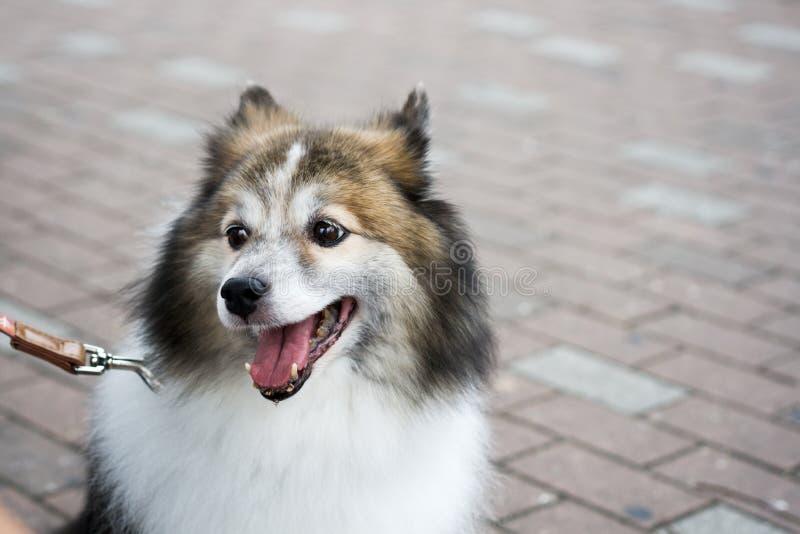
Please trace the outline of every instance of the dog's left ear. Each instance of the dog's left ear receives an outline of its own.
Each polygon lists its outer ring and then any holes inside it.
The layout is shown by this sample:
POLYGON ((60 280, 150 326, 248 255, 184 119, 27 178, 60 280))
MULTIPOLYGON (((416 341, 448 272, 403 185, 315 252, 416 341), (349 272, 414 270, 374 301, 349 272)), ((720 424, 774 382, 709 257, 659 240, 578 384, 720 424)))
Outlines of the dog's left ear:
POLYGON ((419 159, 423 160, 427 158, 427 153, 430 141, 430 114, 428 98, 424 88, 420 82, 415 89, 410 92, 401 110, 393 116, 394 125, 405 130, 409 147, 419 159))
POLYGON ((381 163, 409 200, 414 201, 424 197, 430 185, 430 178, 427 168, 428 149, 430 144, 429 109, 428 96, 420 83, 407 97, 405 103, 399 111, 381 113, 369 126, 389 134, 386 142, 376 146, 375 160, 381 163))
POLYGON ((239 106, 222 127, 217 128, 207 137, 207 166, 212 176, 218 179, 226 173, 250 150, 260 137, 276 127, 301 123, 297 117, 280 106, 266 89, 258 85, 249 84, 240 96, 239 106))

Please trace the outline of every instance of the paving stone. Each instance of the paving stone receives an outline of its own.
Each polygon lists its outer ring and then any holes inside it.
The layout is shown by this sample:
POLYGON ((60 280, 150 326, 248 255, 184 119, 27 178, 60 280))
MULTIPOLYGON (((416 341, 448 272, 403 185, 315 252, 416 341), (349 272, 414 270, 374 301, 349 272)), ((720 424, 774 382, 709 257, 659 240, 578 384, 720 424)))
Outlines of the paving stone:
POLYGON ((706 177, 726 169, 726 163, 720 158, 692 148, 655 140, 642 140, 621 145, 620 154, 623 159, 646 165, 696 177, 706 177))
POLYGON ((532 406, 523 406, 513 411, 514 415, 551 430, 556 433, 632 462, 646 464, 676 452, 691 445, 689 441, 655 428, 644 421, 619 414, 597 404, 566 396, 562 396, 557 398, 538 403, 532 406))
POLYGON ((752 23, 741 26, 738 31, 738 35, 741 40, 750 44, 794 52, 800 52, 800 28, 764 23, 752 23))
POLYGON ((645 332, 656 333, 715 353, 721 356, 754 366, 758 365, 772 358, 787 352, 789 347, 753 335, 736 328, 721 326, 709 321, 679 313, 655 320, 642 326, 645 332))
POLYGON ((617 282, 625 282, 640 277, 644 272, 643 266, 631 259, 618 256, 608 251, 601 252, 565 242, 536 246, 532 253, 535 261, 542 263, 549 262, 556 263, 586 274, 595 279, 617 282))
POLYGON ((476 82, 462 84, 457 92, 461 100, 468 103, 490 108, 497 111, 513 113, 523 113, 538 112, 546 109, 548 105, 547 98, 539 93, 521 90, 517 88, 506 86, 491 82, 476 82))
POLYGON ((728 286, 714 284, 707 281, 701 281, 677 275, 666 274, 658 276, 646 284, 647 289, 688 309, 695 310, 735 322, 747 323, 776 311, 776 307, 764 304, 763 300, 751 298, 748 294, 732 289, 728 286))
POLYGON ((603 355, 626 364, 635 364, 668 351, 674 344, 658 341, 636 329, 631 329, 610 325, 587 316, 564 309, 559 309, 538 314, 520 324, 536 333, 543 334, 550 338, 563 340, 569 343, 603 355))
POLYGON ((759 325, 761 329, 789 340, 800 342, 800 315, 782 315, 759 325))
MULTIPOLYGON (((63 519, 48 511, 43 507, 21 493, 11 488, 0 488, 0 503, 13 514, 18 523, 26 526, 35 532, 44 533, 53 532, 64 524, 63 519)), ((12 534, 10 531, 5 534, 12 534)))
POLYGON ((20 263, 5 269, 0 269, 0 291, 13 298, 24 298, 26 304, 40 309, 67 304, 78 300, 87 298, 89 294, 73 284, 51 274, 46 274, 31 266, 20 263))
POLYGON ((309 33, 320 34, 328 34, 339 33, 348 30, 351 25, 348 17, 339 12, 306 8, 297 8, 278 13, 276 19, 279 24, 285 27, 309 33))
POLYGON ((720 12, 734 11, 736 5, 730 0, 666 0, 667 2, 689 8, 703 11, 720 12))
POLYGON ((19 67, 13 64, 9 63, 0 63, 0 85, 6 84, 10 84, 15 83, 19 81, 21 77, 21 73, 19 67))
POLYGON ((539 486, 531 484, 512 474, 499 473, 496 481, 497 489, 492 501, 493 516, 498 520, 505 520, 512 516, 518 516, 533 509, 551 504, 557 500, 557 496, 551 492, 539 486))
POLYGON ((597 533, 632 534, 638 531, 599 513, 571 502, 564 502, 549 507, 507 523, 507 527, 513 532, 521 534, 578 534, 597 533))
POLYGON ((750 286, 753 293, 767 296, 778 301, 800 305, 800 280, 784 275, 777 275, 779 276, 762 281, 757 282, 750 286))
POLYGON ((531 50, 540 55, 590 68, 605 68, 616 64, 620 58, 620 53, 617 48, 606 44, 564 35, 555 35, 543 39, 533 44, 531 50))
POLYGON ((643 316, 650 315, 666 308, 669 304, 666 300, 636 292, 629 289, 616 288, 606 283, 598 283, 575 277, 559 275, 551 278, 543 283, 552 298, 569 302, 575 305, 589 308, 601 314, 619 321, 631 321, 643 316))
POLYGON ((771 72, 771 66, 766 63, 749 60, 734 56, 711 51, 704 51, 700 50, 681 54, 676 60, 676 65, 679 70, 702 75, 710 78, 719 79, 733 83, 750 84, 766 80, 771 72))
POLYGON ((494 417, 492 420, 492 430, 493 442, 491 458, 495 461, 503 461, 509 457, 545 444, 552 440, 552 438, 542 433, 521 424, 516 423, 500 417, 494 417))
POLYGON ((495 333, 497 338, 499 359, 502 363, 508 361, 520 356, 532 354, 553 345, 554 341, 547 339, 542 336, 538 336, 514 324, 505 324, 497 327, 495 333))
POLYGON ((28 382, 36 376, 36 371, 33 367, 28 365, 19 357, 10 353, 14 351, 9 346, 7 354, 4 347, 0 349, 0 370, 2 370, 2 374, 0 374, 0 384, 4 389, 0 391, 8 391, 5 388, 11 388, 28 382))
POLYGON ((780 476, 721 452, 705 447, 657 467, 657 471, 666 476, 694 487, 703 488, 703 484, 722 487, 745 495, 769 505, 775 510, 782 510, 796 515, 800 507, 800 486, 790 478, 780 476))
POLYGON ((50 493, 85 480, 84 461, 80 455, 22 426, 7 420, 0 420, 0 475, 14 481, 29 493, 34 494, 50 493))
POLYGON ((118 55, 122 53, 123 47, 117 38, 112 35, 102 33, 94 31, 80 31, 66 34, 61 37, 59 47, 61 51, 70 55, 78 57, 91 58, 101 58, 118 55))
POLYGON ((663 482, 646 473, 612 461, 565 443, 554 446, 538 453, 525 456, 509 464, 514 471, 557 488, 569 495, 573 495, 613 514, 646 527, 682 514, 703 505, 704 500, 663 482))
POLYGON ((245 80, 245 73, 238 68, 220 63, 204 57, 188 56, 160 62, 159 72, 166 76, 185 82, 215 88, 221 88, 233 86, 240 84, 245 80))
POLYGON ((692 398, 653 414, 653 418, 720 446, 782 469, 790 470, 800 463, 800 434, 765 420, 698 398, 692 398))
POLYGON ((68 387, 57 381, 44 377, 40 377, 21 388, 13 388, 6 391, 0 391, 0 406, 5 409, 11 411, 17 416, 23 418, 44 430, 54 433, 64 440, 77 444, 84 444, 88 434, 87 413, 87 392, 68 387), (54 404, 53 399, 59 399, 54 404))
POLYGON ((88 8, 98 8, 107 7, 113 5, 113 0, 59 0, 65 4, 83 7, 88 8))
POLYGON ((768 414, 773 413, 794 403, 800 401, 800 390, 753 373, 744 371, 689 354, 683 354, 675 358, 649 366, 647 370, 671 381, 683 384, 717 397, 745 405, 768 414))
POLYGON ((149 139, 154 139, 168 145, 175 145, 199 141, 201 132, 206 128, 202 123, 187 119, 174 114, 150 108, 140 108, 131 110, 123 111, 114 114, 112 118, 112 124, 117 128, 131 132, 149 139))
POLYGON ((498 409, 506 409, 524 402, 528 402, 548 396, 552 394, 552 390, 538 382, 534 382, 511 372, 502 369, 497 372, 492 384, 492 406, 498 409))
POLYGON ((482 9, 471 14, 469 18, 470 24, 475 28, 485 32, 494 33, 516 37, 528 37, 539 33, 546 27, 546 23, 540 19, 521 12, 495 8, 482 9))
POLYGON ((563 345, 545 350, 534 356, 519 358, 510 363, 511 368, 520 374, 576 395, 605 404, 620 412, 629 414, 641 412, 676 401, 684 396, 684 390, 644 374, 605 360, 581 349, 563 345))
POLYGON ((716 226, 735 222, 746 218, 748 210, 745 205, 720 198, 694 192, 687 189, 661 184, 654 183, 628 190, 621 196, 621 202, 625 205, 652 210, 660 214, 684 217, 705 224, 716 226))
POLYGON ((640 255, 659 265, 670 267, 715 279, 725 283, 734 284, 741 283, 754 278, 766 270, 767 266, 755 261, 742 258, 731 257, 716 251, 675 243, 659 241, 648 243, 638 249, 640 255))
POLYGON ((45 500, 46 503, 60 512, 67 518, 74 518, 78 517, 85 507, 86 501, 86 490, 84 486, 77 488, 72 488, 64 490, 48 496, 45 500))
POLYGON ((740 511, 727 505, 715 505, 670 524, 668 529, 660 529, 657 534, 716 534, 720 533, 733 534, 787 534, 789 532, 769 524, 762 520, 740 511))

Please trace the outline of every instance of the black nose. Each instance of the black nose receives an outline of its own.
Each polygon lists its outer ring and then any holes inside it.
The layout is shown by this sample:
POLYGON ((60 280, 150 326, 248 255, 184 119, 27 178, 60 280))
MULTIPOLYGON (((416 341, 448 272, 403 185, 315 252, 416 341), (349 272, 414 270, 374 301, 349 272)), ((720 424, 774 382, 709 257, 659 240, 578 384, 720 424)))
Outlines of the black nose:
POLYGON ((257 301, 266 293, 268 289, 267 285, 257 278, 247 277, 229 278, 222 286, 220 294, 225 301, 227 310, 245 319, 254 312, 257 306, 257 301))

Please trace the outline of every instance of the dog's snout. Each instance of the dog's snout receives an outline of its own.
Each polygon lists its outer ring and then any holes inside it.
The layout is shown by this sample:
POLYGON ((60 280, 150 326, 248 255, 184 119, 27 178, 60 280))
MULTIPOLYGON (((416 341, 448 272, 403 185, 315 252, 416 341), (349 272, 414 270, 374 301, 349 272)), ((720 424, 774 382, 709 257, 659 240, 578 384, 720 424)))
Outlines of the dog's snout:
POLYGON ((268 286, 263 282, 257 278, 251 277, 238 277, 226 280, 221 289, 220 294, 225 301, 227 310, 243 319, 247 319, 248 316, 256 310, 257 302, 268 290, 268 286))

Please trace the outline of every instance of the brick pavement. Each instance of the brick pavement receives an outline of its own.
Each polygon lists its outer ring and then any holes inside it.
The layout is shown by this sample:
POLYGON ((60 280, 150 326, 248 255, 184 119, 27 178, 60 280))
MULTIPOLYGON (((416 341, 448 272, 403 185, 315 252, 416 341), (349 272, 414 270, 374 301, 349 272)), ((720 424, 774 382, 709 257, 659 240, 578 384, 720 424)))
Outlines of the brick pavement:
MULTIPOLYGON (((442 192, 463 206, 486 267, 535 268, 534 292, 493 296, 503 353, 492 417, 497 442, 493 455, 501 475, 491 533, 777 533, 800 531, 800 22, 800 4, 783 0, 571 0, 369 3, 341 0, 282 5, 251 1, 6 0, 0 10, 0 186, 0 212, 0 307, 57 331, 112 345, 122 336, 120 287, 139 274, 150 250, 148 233, 186 193, 198 171, 200 131, 232 107, 243 79, 263 81, 280 100, 314 118, 361 118, 365 105, 396 104, 419 78, 425 81, 434 105, 434 161, 442 192)), ((41 532, 58 525, 81 508, 84 473, 82 425, 90 380, 66 377, 4 351, 0 356, 0 499, 41 532)))

